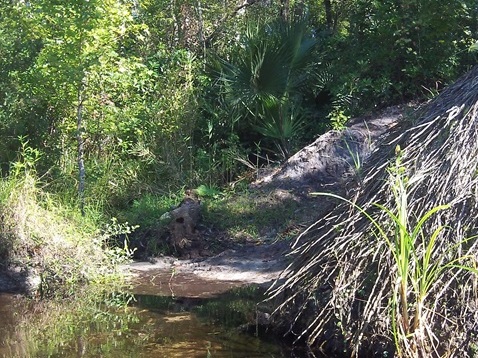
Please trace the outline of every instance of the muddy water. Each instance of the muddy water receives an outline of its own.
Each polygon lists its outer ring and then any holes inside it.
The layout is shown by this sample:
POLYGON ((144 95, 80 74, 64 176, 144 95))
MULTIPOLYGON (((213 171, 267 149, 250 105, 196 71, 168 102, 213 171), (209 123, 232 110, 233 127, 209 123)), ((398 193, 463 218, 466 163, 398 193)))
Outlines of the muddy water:
POLYGON ((97 309, 86 319, 83 313, 76 318, 71 318, 71 310, 65 308, 65 319, 60 310, 50 319, 38 315, 52 315, 51 311, 37 310, 34 305, 27 303, 11 294, 0 294, 0 357, 189 357, 213 358, 218 357, 289 357, 278 344, 243 332, 237 328, 245 320, 252 320, 250 316, 257 298, 256 289, 248 288, 241 291, 237 289, 238 282, 219 282, 203 281, 188 275, 175 275, 167 273, 153 275, 147 274, 137 276, 130 291, 133 295, 125 295, 131 299, 127 307, 119 304, 117 308, 112 307, 97 309), (31 325, 38 324, 45 326, 32 328, 25 318, 29 314, 31 325), (247 296, 244 300, 241 296, 247 296))
POLYGON ((16 310, 12 308, 15 301, 15 297, 12 294, 0 293, 0 357, 7 357, 9 353, 9 349, 8 348, 3 341, 3 337, 10 335, 10 332, 13 332, 15 324, 15 318, 16 310))

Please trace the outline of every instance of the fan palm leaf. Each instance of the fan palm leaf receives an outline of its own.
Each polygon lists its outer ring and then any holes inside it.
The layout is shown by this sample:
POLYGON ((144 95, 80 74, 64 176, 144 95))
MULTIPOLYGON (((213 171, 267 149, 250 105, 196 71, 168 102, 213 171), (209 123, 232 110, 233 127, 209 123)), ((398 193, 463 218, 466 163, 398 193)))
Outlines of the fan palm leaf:
POLYGON ((223 60, 221 78, 225 97, 232 107, 240 110, 243 114, 243 118, 248 119, 256 130, 263 135, 279 141, 282 153, 284 153, 285 143, 296 134, 301 126, 298 114, 300 110, 300 94, 311 73, 310 68, 313 64, 313 50, 316 44, 316 40, 308 35, 305 18, 297 22, 285 23, 280 20, 264 26, 253 23, 249 23, 240 43, 241 47, 236 56, 230 61, 223 60))

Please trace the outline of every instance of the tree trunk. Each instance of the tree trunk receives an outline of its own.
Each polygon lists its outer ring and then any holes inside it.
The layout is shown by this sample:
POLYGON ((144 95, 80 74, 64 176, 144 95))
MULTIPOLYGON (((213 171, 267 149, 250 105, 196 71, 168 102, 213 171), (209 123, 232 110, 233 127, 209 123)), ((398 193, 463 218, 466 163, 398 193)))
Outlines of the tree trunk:
POLYGON ((170 3, 170 12, 173 22, 172 26, 173 26, 170 36, 169 46, 172 48, 177 46, 180 40, 180 31, 181 25, 178 20, 178 17, 176 13, 177 9, 176 8, 176 2, 175 0, 171 0, 170 3))
POLYGON ((196 8, 198 17, 199 27, 199 35, 198 33, 201 50, 202 48, 204 58, 205 58, 206 52, 206 42, 204 32, 204 23, 202 9, 202 5, 200 0, 196 0, 196 8))
POLYGON ((78 166, 79 181, 78 182, 78 194, 80 209, 82 216, 85 216, 84 204, 85 200, 84 196, 85 184, 85 177, 86 177, 84 161, 84 149, 83 130, 84 132, 83 123, 83 101, 84 81, 83 79, 79 86, 78 91, 77 119, 77 144, 78 166))
POLYGON ((286 22, 290 21, 289 20, 290 4, 290 0, 281 0, 281 11, 280 11, 282 19, 286 22))
POLYGON ((326 17, 326 24, 327 30, 330 34, 333 33, 334 26, 333 17, 331 0, 324 0, 325 11, 326 17))

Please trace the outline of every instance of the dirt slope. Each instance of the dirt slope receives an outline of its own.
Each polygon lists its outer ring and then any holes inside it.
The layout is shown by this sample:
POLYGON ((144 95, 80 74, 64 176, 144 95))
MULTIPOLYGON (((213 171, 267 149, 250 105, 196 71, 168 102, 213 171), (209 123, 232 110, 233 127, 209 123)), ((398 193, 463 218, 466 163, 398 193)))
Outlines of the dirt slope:
MULTIPOLYGON (((296 196, 303 205, 313 209, 313 215, 317 215, 319 210, 327 210, 323 205, 317 205, 307 194, 312 191, 341 191, 354 177, 354 159, 360 161, 360 165, 366 161, 372 151, 379 146, 389 130, 403 118, 403 113, 410 107, 396 106, 384 110, 377 114, 353 119, 344 131, 331 131, 318 137, 312 144, 308 145, 271 173, 252 184, 252 189, 262 193, 281 192, 296 196)), ((193 260, 180 260, 169 257, 157 257, 154 263, 136 263, 130 266, 133 274, 142 275, 148 274, 152 275, 174 271, 181 274, 191 274, 203 279, 218 281, 230 281, 240 283, 271 283, 288 264, 289 259, 286 255, 290 244, 284 240, 270 244, 248 244, 229 249, 216 256, 205 259, 193 260)))
POLYGON ((285 163, 271 173, 255 182, 252 186, 260 188, 279 188, 287 190, 292 190, 298 193, 304 193, 342 185, 367 159, 371 153, 379 144, 388 131, 403 118, 403 113, 407 110, 408 106, 393 106, 378 113, 353 119, 347 124, 347 128, 342 131, 332 130, 320 136, 312 143, 295 154, 285 163))

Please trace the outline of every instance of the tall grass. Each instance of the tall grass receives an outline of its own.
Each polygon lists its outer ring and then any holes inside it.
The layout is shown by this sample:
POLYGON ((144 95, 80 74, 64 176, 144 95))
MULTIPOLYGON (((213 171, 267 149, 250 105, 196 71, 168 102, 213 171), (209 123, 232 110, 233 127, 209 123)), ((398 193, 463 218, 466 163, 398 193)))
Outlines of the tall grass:
POLYGON ((25 289, 34 295, 49 296, 54 294, 67 295, 73 294, 79 284, 102 281, 113 275, 119 278, 118 263, 129 256, 129 250, 119 250, 109 247, 108 243, 112 235, 128 233, 129 227, 114 222, 103 224, 97 220, 99 215, 81 216, 76 205, 71 207, 64 204, 53 195, 42 190, 40 181, 35 170, 35 165, 40 153, 24 144, 18 160, 12 164, 10 175, 0 181, 0 257, 3 263, 3 270, 22 271, 25 289))

